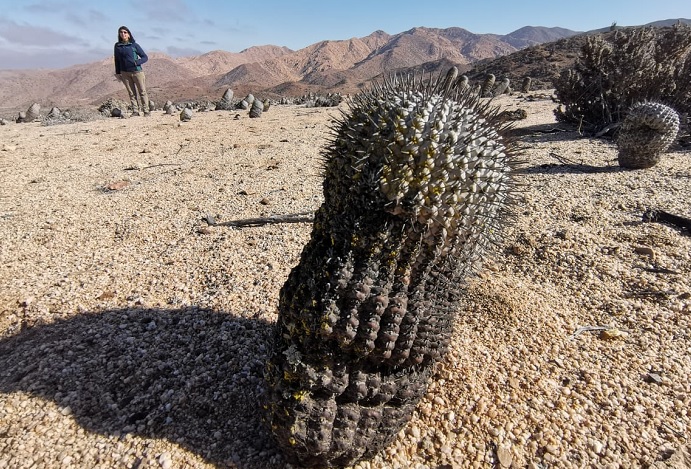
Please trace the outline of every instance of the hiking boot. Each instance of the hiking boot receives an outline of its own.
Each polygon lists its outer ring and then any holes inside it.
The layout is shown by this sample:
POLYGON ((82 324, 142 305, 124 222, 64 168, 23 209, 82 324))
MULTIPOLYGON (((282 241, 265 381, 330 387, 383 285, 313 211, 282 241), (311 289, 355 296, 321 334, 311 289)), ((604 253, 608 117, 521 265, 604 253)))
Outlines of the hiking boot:
POLYGON ((151 114, 151 112, 149 111, 145 111, 144 114, 145 117, 149 117, 151 114))
POLYGON ((140 116, 140 113, 137 111, 133 111, 135 112, 132 112, 131 116, 133 117, 136 116, 140 116))

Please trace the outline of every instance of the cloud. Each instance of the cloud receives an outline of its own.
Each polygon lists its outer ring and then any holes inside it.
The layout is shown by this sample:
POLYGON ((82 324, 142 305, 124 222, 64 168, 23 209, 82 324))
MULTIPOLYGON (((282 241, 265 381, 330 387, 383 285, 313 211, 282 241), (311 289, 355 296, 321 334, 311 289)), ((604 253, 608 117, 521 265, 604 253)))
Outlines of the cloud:
POLYGON ((203 52, 197 49, 187 48, 181 48, 173 46, 170 46, 165 49, 165 52, 172 57, 183 57, 201 55, 203 52))
POLYGON ((160 22, 172 22, 189 23, 195 21, 194 14, 182 0, 134 0, 131 3, 135 11, 141 11, 150 20, 160 22))
POLYGON ((65 34, 48 28, 26 24, 19 24, 13 21, 0 19, 0 37, 10 44, 25 46, 52 47, 58 44, 68 43, 70 44, 89 45, 78 37, 65 34))
POLYGON ((63 1, 52 1, 41 1, 35 2, 25 6, 24 9, 25 10, 32 13, 61 13, 67 10, 74 8, 73 2, 63 1))
POLYGON ((81 27, 93 25, 95 23, 99 23, 108 22, 109 18, 101 12, 94 10, 90 10, 82 13, 82 11, 65 13, 64 17, 68 23, 74 24, 81 27))
POLYGON ((11 48, 0 48, 0 63, 3 64, 3 69, 34 69, 38 68, 51 69, 59 69, 78 64, 84 64, 103 60, 112 55, 112 50, 97 49, 69 50, 63 49, 49 50, 43 49, 32 51, 22 51, 11 48))

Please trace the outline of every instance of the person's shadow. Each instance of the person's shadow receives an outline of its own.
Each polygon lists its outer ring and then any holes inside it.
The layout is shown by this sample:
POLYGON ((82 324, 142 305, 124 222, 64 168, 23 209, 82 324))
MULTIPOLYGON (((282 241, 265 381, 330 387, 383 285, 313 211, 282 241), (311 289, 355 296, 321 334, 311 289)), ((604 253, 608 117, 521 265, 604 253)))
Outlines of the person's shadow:
POLYGON ((194 452, 212 464, 245 468, 283 467, 282 458, 261 418, 261 395, 263 391, 263 369, 270 347, 272 326, 266 322, 239 318, 226 314, 191 308, 178 310, 146 309, 109 311, 85 314, 50 324, 32 327, 0 341, 0 393, 11 393, 19 391, 53 401, 76 419, 85 429, 107 435, 134 434, 149 438, 165 438, 194 452))

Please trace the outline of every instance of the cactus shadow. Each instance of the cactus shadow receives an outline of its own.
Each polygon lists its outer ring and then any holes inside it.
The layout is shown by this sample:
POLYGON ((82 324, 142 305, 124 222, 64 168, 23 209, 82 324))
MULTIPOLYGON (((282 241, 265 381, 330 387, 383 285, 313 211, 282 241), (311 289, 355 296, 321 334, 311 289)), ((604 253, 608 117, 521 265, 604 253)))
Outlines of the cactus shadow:
POLYGON ((629 171, 627 169, 616 166, 597 166, 585 164, 573 163, 547 163, 533 166, 526 166, 516 170, 516 174, 586 174, 609 173, 615 173, 629 171))
POLYGON ((263 391, 263 369, 273 326, 266 322, 235 317, 229 314, 191 308, 174 310, 152 309, 126 310, 119 309, 87 314, 49 324, 30 327, 13 336, 0 340, 0 393, 22 392, 51 401, 67 412, 85 429, 105 435, 120 437, 130 434, 156 439, 166 439, 199 455, 211 464, 244 468, 275 467, 280 458, 279 453, 262 422, 259 402, 263 391))

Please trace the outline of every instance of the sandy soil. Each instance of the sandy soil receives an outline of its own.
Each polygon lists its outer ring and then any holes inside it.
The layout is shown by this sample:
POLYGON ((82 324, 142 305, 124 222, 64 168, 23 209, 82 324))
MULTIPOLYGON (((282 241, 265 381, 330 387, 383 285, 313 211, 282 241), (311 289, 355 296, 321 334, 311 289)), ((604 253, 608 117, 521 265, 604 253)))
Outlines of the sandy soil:
MULTIPOLYGON (((310 223, 283 223, 237 229, 221 224, 231 220, 314 211, 321 204, 320 153, 338 109, 275 105, 258 120, 233 112, 196 113, 189 123, 156 111, 153 116, 48 126, 37 123, 0 125, 0 468, 139 468, 284 467, 281 456, 261 422, 257 398, 279 291, 310 235, 310 223)), ((361 468, 553 467, 691 467, 691 235, 667 224, 641 221, 645 210, 651 208, 691 217, 691 154, 673 150, 656 167, 636 172, 618 169, 614 144, 582 137, 573 131, 557 131, 549 98, 530 101, 516 95, 496 100, 504 109, 526 109, 529 118, 517 123, 527 163, 517 176, 526 191, 515 223, 506 230, 504 245, 470 284, 456 328, 453 346, 412 420, 393 445, 361 468)))

